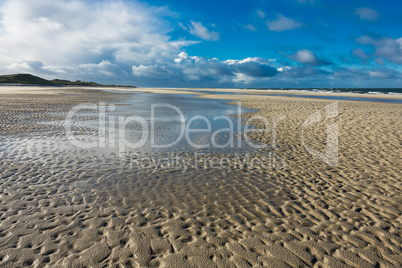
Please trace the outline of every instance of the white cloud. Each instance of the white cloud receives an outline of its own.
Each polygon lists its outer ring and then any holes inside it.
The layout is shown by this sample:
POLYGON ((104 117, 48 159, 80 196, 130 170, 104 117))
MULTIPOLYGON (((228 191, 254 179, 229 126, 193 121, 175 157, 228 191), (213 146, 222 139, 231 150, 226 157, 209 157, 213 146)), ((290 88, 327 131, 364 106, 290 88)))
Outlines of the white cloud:
POLYGON ((218 41, 220 37, 219 38, 219 34, 212 30, 213 31, 208 30, 205 26, 203 26, 201 22, 197 22, 191 21, 191 25, 189 25, 189 32, 193 35, 197 36, 204 40, 210 41, 210 40, 214 41, 218 41))
POLYGON ((248 84, 252 82, 254 80, 253 78, 241 73, 236 73, 235 75, 235 79, 234 77, 233 82, 238 83, 244 84, 248 84))
POLYGON ((182 63, 180 62, 184 61, 188 59, 188 54, 184 52, 180 52, 179 54, 174 60, 175 63, 182 63))
POLYGON ((119 76, 123 74, 128 75, 116 64, 114 64, 107 60, 104 60, 97 64, 92 63, 80 64, 78 67, 82 70, 93 75, 101 75, 109 77, 118 76, 119 76))
POLYGON ((280 72, 282 72, 288 70, 292 69, 291 68, 290 66, 283 66, 285 67, 280 67, 276 69, 280 72))
POLYGON ((287 56, 292 60, 303 64, 305 64, 314 66, 327 65, 331 65, 332 63, 326 60, 318 58, 312 51, 305 49, 295 52, 297 53, 290 55, 287 56))
POLYGON ((375 10, 368 8, 359 8, 353 13, 360 16, 360 20, 377 21, 379 15, 375 10))
POLYGON ((260 16, 261 19, 265 18, 265 14, 266 16, 265 12, 262 11, 258 9, 257 8, 256 12, 259 18, 260 16))
POLYGON ((379 80, 377 79, 384 80, 382 79, 399 81, 402 77, 402 73, 392 69, 386 68, 367 68, 363 69, 355 68, 342 68, 337 70, 332 74, 336 78, 350 80, 358 80, 362 81, 369 80, 379 80))
POLYGON ((383 72, 377 71, 370 71, 369 74, 372 77, 387 78, 389 77, 389 74, 383 72))
POLYGON ((300 50, 295 53, 295 54, 291 56, 292 59, 301 63, 312 63, 316 62, 317 58, 316 57, 313 53, 313 52, 306 49, 302 50, 300 50))
POLYGON ((134 76, 139 77, 145 77, 157 79, 165 79, 170 77, 170 75, 175 74, 170 69, 163 65, 155 64, 151 65, 147 65, 149 66, 142 65, 136 66, 132 66, 132 72, 134 76))
POLYGON ((21 61, 23 62, 13 63, 5 68, 9 69, 10 71, 19 72, 28 72, 43 69, 44 66, 42 62, 38 61, 21 61))
POLYGON ((46 17, 41 17, 34 19, 34 20, 42 24, 43 26, 55 31, 59 30, 63 28, 63 24, 57 22, 50 19, 46 17))
POLYGON ((175 57, 183 47, 194 44, 192 41, 172 41, 168 34, 171 30, 169 23, 161 18, 170 15, 170 11, 165 8, 151 7, 136 1, 108 1, 96 2, 72 0, 38 0, 34 1, 14 0, 5 0, 0 3, 0 45, 0 71, 5 72, 21 70, 31 71, 38 75, 42 74, 49 75, 53 73, 64 73, 66 78, 77 74, 74 70, 84 71, 91 75, 101 74, 106 76, 123 72, 110 71, 112 66, 122 68, 131 69, 132 64, 155 64, 175 57), (41 62, 42 66, 37 65, 33 66, 33 62, 41 62))
POLYGON ((257 29, 251 24, 249 24, 243 27, 245 28, 252 31, 256 31, 257 29))
POLYGON ((374 56, 379 57, 375 60, 378 62, 381 62, 381 59, 385 59, 391 62, 395 63, 402 64, 402 37, 397 39, 386 37, 374 38, 366 35, 361 37, 356 40, 359 44, 375 46, 374 56))
POLYGON ((242 64, 243 63, 253 62, 265 65, 269 65, 275 62, 277 60, 275 59, 266 59, 259 57, 250 57, 240 60, 234 60, 230 59, 225 61, 224 62, 230 65, 242 64))
POLYGON ((286 17, 281 14, 278 14, 277 19, 272 21, 267 21, 267 25, 269 30, 272 31, 280 32, 281 31, 291 30, 293 29, 300 28, 303 24, 299 22, 297 22, 292 19, 286 17))

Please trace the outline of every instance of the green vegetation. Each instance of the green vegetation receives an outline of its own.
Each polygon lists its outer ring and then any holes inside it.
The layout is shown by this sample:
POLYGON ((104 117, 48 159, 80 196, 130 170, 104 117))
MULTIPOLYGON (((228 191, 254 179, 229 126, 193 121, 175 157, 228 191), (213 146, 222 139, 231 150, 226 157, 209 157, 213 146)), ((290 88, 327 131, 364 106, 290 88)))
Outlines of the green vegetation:
POLYGON ((135 87, 133 86, 125 86, 111 85, 107 85, 99 84, 94 82, 74 81, 62 80, 60 79, 48 80, 29 74, 14 74, 10 75, 0 75, 0 84, 15 84, 32 85, 55 86, 75 86, 98 87, 135 87))

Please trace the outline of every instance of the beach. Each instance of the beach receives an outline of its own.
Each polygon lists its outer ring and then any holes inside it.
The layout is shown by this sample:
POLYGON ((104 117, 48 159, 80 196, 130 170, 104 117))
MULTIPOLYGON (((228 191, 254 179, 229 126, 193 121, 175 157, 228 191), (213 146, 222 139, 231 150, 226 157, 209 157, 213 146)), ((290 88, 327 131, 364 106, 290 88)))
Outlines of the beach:
MULTIPOLYGON (((185 89, 108 89, 86 88, 0 87, 0 266, 9 267, 251 267, 400 267, 402 263, 402 157, 402 104, 392 103, 278 96, 269 96, 269 92, 241 90, 229 90, 185 89), (106 150, 76 148, 67 142, 65 120, 70 110, 78 105, 107 106, 106 110, 129 113, 137 103, 152 103, 161 94, 165 95, 158 101, 192 110, 184 104, 190 99, 197 108, 196 99, 207 99, 211 112, 217 104, 220 112, 233 113, 229 106, 240 105, 244 111, 240 124, 257 115, 252 127, 265 131, 252 131, 248 137, 256 144, 269 146, 253 150, 245 147, 219 150, 211 148, 198 154, 181 144, 176 151, 149 150, 131 151, 123 159, 113 148, 106 150), (130 97, 134 100, 129 104, 125 103, 130 97), (265 118, 268 124, 258 119, 265 118)), ((72 126, 73 133, 90 140, 101 136, 88 124, 72 126)), ((80 121, 97 120, 98 114, 86 107, 80 116, 80 121)), ((338 96, 366 98, 373 95, 347 93, 338 96)), ((402 99, 401 96, 375 95, 379 99, 402 99)), ((159 132, 173 133, 169 126, 161 124, 159 132)), ((303 93, 303 95, 334 96, 329 93, 303 93)), ((129 127, 138 135, 137 124, 129 127)), ((205 136, 197 136, 199 143, 204 142, 205 136)), ((272 94, 295 94, 287 92, 273 92, 272 94)))

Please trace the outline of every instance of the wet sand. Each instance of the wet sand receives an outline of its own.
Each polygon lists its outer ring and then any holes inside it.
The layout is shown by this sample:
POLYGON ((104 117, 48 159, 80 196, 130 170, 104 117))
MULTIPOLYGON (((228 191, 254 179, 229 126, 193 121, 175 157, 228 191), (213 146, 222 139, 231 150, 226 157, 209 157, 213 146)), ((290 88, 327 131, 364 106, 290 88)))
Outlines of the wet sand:
MULTIPOLYGON (((44 160, 24 159, 25 150, 17 151, 19 158, 9 160, 7 151, 0 152, 0 267, 30 266, 41 267, 98 267, 119 265, 123 267, 323 267, 397 267, 402 265, 402 222, 401 141, 402 109, 400 104, 342 101, 338 102, 338 116, 312 125, 305 132, 305 144, 315 151, 325 151, 327 124, 337 123, 339 134, 338 165, 331 166, 312 156, 303 145, 301 128, 306 119, 320 109, 325 119, 325 107, 334 101, 324 100, 262 96, 220 95, 204 94, 203 97, 241 101, 243 106, 258 110, 245 116, 262 115, 268 119, 284 117, 277 123, 276 146, 257 151, 253 154, 260 157, 275 156, 276 164, 268 167, 230 165, 225 169, 214 169, 213 162, 214 154, 205 155, 204 162, 196 167, 192 161, 187 170, 162 169, 138 169, 112 157, 90 157, 77 150, 73 155, 51 143, 55 150, 39 152, 44 160)), ((2 141, 19 137, 23 138, 64 136, 64 127, 43 122, 59 120, 76 104, 104 102, 118 105, 128 95, 85 89, 37 89, 34 95, 28 95, 25 87, 20 95, 14 87, 0 94, 0 134, 2 141)), ((272 145, 272 131, 252 134, 254 140, 272 145)), ((191 152, 182 152, 181 158, 193 160, 191 152)), ((217 156, 232 159, 233 155, 221 153, 217 156)))

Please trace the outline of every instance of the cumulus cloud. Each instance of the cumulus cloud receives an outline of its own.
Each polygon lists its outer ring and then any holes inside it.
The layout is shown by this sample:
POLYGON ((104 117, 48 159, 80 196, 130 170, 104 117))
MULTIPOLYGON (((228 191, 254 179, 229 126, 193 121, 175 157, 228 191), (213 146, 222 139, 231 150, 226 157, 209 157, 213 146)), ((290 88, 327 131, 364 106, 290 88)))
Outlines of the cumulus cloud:
POLYGON ((381 59, 385 59, 391 62, 395 63, 402 64, 402 38, 394 39, 389 37, 385 37, 375 38, 366 35, 362 36, 356 40, 360 44, 372 46, 375 48, 374 56, 378 58, 376 61, 381 61, 381 59))
POLYGON ((9 69, 10 71, 17 72, 29 72, 43 69, 44 67, 43 63, 39 61, 21 61, 23 62, 13 63, 5 68, 9 69))
POLYGON ((218 41, 220 37, 219 38, 219 34, 212 30, 211 31, 206 28, 201 22, 197 22, 191 21, 191 25, 189 25, 189 32, 193 35, 197 36, 204 40, 211 41, 218 41))
POLYGON ((146 77, 156 79, 163 77, 173 77, 185 81, 199 81, 204 79, 219 82, 246 82, 251 80, 254 78, 267 78, 276 76, 278 72, 276 68, 269 65, 274 61, 257 57, 255 58, 248 58, 241 60, 231 60, 221 61, 216 58, 207 58, 196 56, 190 56, 184 52, 180 52, 173 61, 162 66, 160 65, 143 65, 133 66, 132 69, 133 74, 138 77, 146 77))
POLYGON ((96 2, 72 0, 62 0, 58 1, 46 0, 29 1, 19 0, 5 0, 0 3, 0 27, 1 31, 0 40, 0 62, 3 67, 2 72, 13 70, 22 70, 31 71, 36 74, 66 73, 66 78, 73 75, 75 69, 93 74, 100 73, 104 75, 123 73, 118 71, 117 64, 122 68, 131 68, 132 64, 162 62, 175 56, 184 47, 195 43, 190 41, 172 41, 168 34, 171 30, 168 23, 160 18, 169 16, 170 11, 165 8, 151 7, 136 1, 108 1, 96 2), (42 65, 34 64, 40 61, 42 65))
POLYGON ((97 64, 91 63, 81 64, 78 66, 80 70, 85 70, 85 72, 95 76, 100 75, 108 77, 112 77, 124 75, 127 75, 127 72, 120 68, 120 66, 111 62, 107 60, 104 60, 97 64))
POLYGON ((353 13, 360 17, 360 20, 377 21, 379 15, 375 10, 368 8, 359 8, 353 13))
POLYGON ((132 72, 134 76, 139 77, 145 77, 159 79, 164 79, 169 78, 174 74, 173 70, 170 70, 167 65, 153 64, 151 65, 146 65, 148 66, 142 65, 136 66, 132 66, 132 72))
POLYGON ((300 28, 303 24, 299 22, 297 22, 292 19, 286 17, 279 13, 276 20, 268 21, 267 22, 268 29, 271 31, 282 32, 280 31, 292 30, 298 28, 300 28))
POLYGON ((229 59, 224 62, 230 65, 243 64, 241 63, 254 62, 259 63, 265 65, 269 65, 275 62, 277 60, 273 59, 267 59, 259 57, 249 57, 241 60, 237 60, 229 59))
POLYGON ((289 55, 288 54, 288 58, 292 60, 300 63, 303 64, 314 66, 331 65, 332 63, 331 62, 317 57, 312 51, 305 49, 297 51, 295 54, 289 55))

